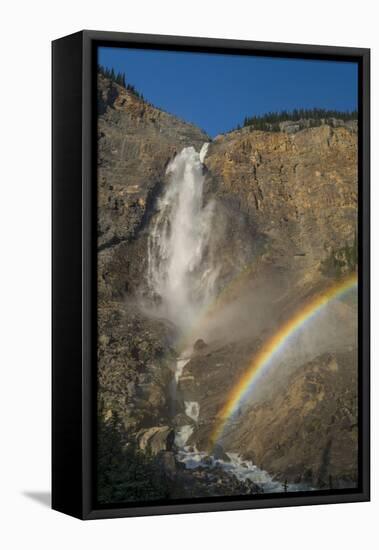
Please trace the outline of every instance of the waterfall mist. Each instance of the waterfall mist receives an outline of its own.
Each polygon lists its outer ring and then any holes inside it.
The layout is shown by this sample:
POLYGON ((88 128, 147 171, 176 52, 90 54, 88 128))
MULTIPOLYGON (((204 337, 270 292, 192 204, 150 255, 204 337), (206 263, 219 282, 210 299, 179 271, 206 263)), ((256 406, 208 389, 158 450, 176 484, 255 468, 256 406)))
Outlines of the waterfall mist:
POLYGON ((171 321, 182 331, 186 331, 192 326, 200 312, 214 296, 218 269, 209 244, 214 210, 213 203, 204 204, 203 195, 204 176, 203 171, 203 163, 208 147, 206 142, 199 153, 192 147, 185 147, 169 164, 166 172, 169 178, 166 190, 158 205, 158 214, 149 237, 148 248, 148 285, 157 305, 158 313, 171 321))

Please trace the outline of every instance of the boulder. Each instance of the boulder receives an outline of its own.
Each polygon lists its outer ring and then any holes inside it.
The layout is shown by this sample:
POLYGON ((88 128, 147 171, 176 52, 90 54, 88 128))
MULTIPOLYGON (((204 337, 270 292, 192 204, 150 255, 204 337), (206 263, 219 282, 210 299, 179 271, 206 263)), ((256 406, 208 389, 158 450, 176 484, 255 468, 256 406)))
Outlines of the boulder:
POLYGON ((207 345, 203 339, 197 339, 195 343, 194 344, 193 348, 196 352, 204 350, 207 346, 207 345))
POLYGON ((161 426, 157 427, 152 427, 144 430, 140 430, 137 435, 137 440, 139 448, 144 451, 150 452, 155 455, 162 451, 170 451, 173 446, 175 435, 174 430, 168 426, 161 426))

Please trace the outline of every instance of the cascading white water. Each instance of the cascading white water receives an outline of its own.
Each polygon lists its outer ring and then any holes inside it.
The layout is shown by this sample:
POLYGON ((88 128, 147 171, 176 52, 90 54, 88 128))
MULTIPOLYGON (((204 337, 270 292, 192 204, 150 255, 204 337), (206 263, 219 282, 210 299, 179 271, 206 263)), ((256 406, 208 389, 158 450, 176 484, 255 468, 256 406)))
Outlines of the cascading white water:
MULTIPOLYGON (((193 324, 201 311, 213 297, 215 284, 218 274, 218 270, 211 253, 209 243, 213 213, 213 202, 204 205, 203 194, 204 177, 203 164, 209 144, 205 143, 199 153, 192 147, 185 147, 169 164, 166 172, 169 178, 166 190, 158 204, 158 213, 148 243, 148 283, 153 296, 159 298, 159 314, 172 321, 181 332, 188 330, 193 324)), ((175 412, 176 389, 184 368, 191 358, 188 354, 182 354, 177 360, 172 389, 172 399, 175 412)), ((175 439, 177 447, 183 450, 194 429, 192 425, 183 425, 177 431, 175 439)), ((188 417, 197 422, 199 414, 199 406, 197 402, 185 402, 185 410, 188 417)))
MULTIPOLYGON (((194 431, 194 425, 187 424, 182 426, 176 431, 175 438, 175 443, 179 449, 179 453, 178 457, 181 462, 184 455, 185 456, 188 451, 188 447, 186 445, 188 440, 194 431)), ((200 406, 198 402, 194 401, 184 401, 184 408, 186 416, 196 423, 198 422, 200 411, 200 406)), ((182 376, 184 367, 191 359, 177 359, 176 366, 175 379, 177 384, 182 376)))
POLYGON ((195 401, 186 401, 184 402, 185 408, 185 414, 195 422, 197 422, 199 417, 200 409, 199 403, 195 401))
POLYGON ((204 182, 203 165, 208 146, 206 142, 199 153, 192 147, 186 147, 170 162, 167 168, 169 179, 165 193, 158 203, 159 211, 148 244, 148 284, 153 295, 159 298, 159 313, 170 320, 182 331, 187 330, 194 322, 198 314, 214 295, 214 288, 218 273, 209 245, 213 212, 213 202, 204 205, 203 196, 203 186, 204 182))
POLYGON ((176 446, 180 449, 182 449, 182 452, 187 452, 183 449, 185 449, 185 445, 192 434, 194 430, 194 428, 190 425, 183 425, 176 431, 175 438, 175 442, 176 446))
POLYGON ((179 358, 176 363, 175 375, 175 379, 176 383, 178 382, 183 372, 185 365, 189 362, 190 358, 179 358))

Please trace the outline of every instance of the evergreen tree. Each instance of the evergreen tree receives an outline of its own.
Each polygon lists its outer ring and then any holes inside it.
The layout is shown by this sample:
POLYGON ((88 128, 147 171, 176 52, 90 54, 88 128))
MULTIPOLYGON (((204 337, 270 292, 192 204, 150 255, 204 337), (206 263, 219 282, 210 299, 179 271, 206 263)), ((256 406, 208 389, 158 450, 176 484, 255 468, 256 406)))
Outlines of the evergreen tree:
POLYGON ((252 126, 254 130, 275 131, 280 130, 279 124, 280 122, 289 121, 297 122, 308 121, 306 125, 303 122, 303 127, 310 126, 318 126, 333 118, 345 121, 352 120, 356 120, 358 115, 357 111, 344 111, 321 109, 322 108, 305 109, 301 108, 290 111, 284 110, 276 112, 269 112, 262 115, 257 115, 249 117, 244 117, 243 126, 252 126))
POLYGON ((108 503, 134 501, 141 501, 169 498, 167 481, 156 459, 149 454, 138 449, 134 442, 127 442, 121 434, 119 418, 114 414, 111 419, 106 422, 98 417, 98 427, 97 486, 98 500, 103 503, 108 503))
POLYGON ((114 69, 110 69, 101 65, 98 65, 97 70, 98 68, 98 73, 102 75, 106 78, 111 80, 120 85, 124 87, 126 87, 126 78, 125 73, 120 72, 116 73, 114 69))

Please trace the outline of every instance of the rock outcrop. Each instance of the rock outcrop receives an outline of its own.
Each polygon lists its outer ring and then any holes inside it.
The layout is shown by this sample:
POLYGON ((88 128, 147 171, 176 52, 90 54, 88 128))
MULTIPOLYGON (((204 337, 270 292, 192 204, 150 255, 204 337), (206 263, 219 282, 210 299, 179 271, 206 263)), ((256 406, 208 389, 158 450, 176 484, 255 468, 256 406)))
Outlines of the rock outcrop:
POLYGON ((152 427, 138 432, 136 437, 140 449, 155 455, 162 451, 171 451, 174 444, 175 432, 170 426, 161 426, 159 427, 152 427))
POLYGON ((171 328, 162 322, 147 318, 134 310, 134 306, 119 302, 108 302, 106 308, 100 301, 98 316, 98 403, 100 415, 106 420, 117 417, 124 430, 136 432, 143 426, 155 426, 161 424, 167 424, 169 415, 169 389, 172 377, 172 362, 175 356, 170 346, 172 339, 171 328))

